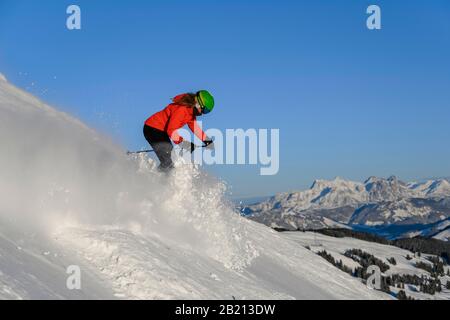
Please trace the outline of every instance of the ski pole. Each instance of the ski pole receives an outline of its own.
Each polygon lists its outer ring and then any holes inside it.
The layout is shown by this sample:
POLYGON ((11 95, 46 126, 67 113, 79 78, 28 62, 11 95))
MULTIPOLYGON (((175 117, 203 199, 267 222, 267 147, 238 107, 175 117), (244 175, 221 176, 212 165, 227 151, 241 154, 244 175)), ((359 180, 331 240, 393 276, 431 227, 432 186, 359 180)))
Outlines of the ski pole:
MULTIPOLYGON (((147 153, 156 152, 152 149, 148 149, 150 150, 134 151, 127 151, 126 155, 127 154, 128 155, 134 154, 147 153)), ((202 145, 200 146, 196 146, 196 148, 202 147, 200 148, 205 148, 208 146, 206 145, 202 145)))
POLYGON ((127 155, 136 154, 144 153, 148 153, 155 152, 154 150, 150 149, 150 150, 134 151, 127 151, 127 155))

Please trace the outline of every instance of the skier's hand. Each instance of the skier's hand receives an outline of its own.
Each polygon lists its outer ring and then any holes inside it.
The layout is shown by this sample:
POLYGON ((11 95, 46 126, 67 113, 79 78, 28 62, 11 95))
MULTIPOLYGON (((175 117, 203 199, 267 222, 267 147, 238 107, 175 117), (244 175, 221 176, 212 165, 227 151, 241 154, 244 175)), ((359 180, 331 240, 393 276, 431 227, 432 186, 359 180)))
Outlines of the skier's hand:
POLYGON ((196 146, 194 143, 187 141, 183 140, 179 145, 182 149, 190 152, 191 153, 195 150, 196 146))
POLYGON ((209 150, 213 150, 214 148, 214 143, 212 139, 208 138, 204 141, 203 140, 204 146, 204 148, 209 150))

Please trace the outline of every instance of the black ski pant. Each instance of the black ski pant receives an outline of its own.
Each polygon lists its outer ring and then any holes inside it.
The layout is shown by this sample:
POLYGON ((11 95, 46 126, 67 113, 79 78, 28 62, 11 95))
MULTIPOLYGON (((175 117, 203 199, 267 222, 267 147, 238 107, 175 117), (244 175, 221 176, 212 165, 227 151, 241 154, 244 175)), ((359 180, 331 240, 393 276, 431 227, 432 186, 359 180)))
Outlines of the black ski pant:
POLYGON ((162 171, 167 171, 173 168, 173 163, 171 158, 171 154, 173 146, 169 137, 167 133, 163 131, 154 128, 146 125, 144 125, 143 133, 146 139, 153 149, 155 153, 160 161, 160 166, 159 166, 162 171))

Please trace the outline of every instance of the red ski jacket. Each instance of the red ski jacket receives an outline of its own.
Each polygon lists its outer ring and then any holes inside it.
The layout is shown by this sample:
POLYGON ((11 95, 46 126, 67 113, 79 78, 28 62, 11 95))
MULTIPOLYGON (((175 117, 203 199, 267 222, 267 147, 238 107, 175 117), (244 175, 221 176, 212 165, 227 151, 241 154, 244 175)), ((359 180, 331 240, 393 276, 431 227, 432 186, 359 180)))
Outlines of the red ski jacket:
POLYGON ((169 104, 166 108, 156 113, 146 120, 145 125, 149 126, 162 131, 166 132, 176 145, 183 141, 183 139, 176 131, 187 124, 190 129, 201 141, 205 141, 206 136, 198 124, 195 116, 193 107, 180 103, 180 99, 186 94, 182 94, 173 98, 173 103, 169 104))

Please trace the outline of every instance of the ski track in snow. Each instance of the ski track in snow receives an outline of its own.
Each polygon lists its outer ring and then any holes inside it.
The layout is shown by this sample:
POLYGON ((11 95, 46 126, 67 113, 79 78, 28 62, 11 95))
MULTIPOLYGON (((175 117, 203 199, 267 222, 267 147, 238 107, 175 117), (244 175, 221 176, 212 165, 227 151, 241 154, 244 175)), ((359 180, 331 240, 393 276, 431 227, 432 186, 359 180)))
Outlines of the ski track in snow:
POLYGON ((183 158, 176 161, 177 168, 168 176, 158 173, 152 160, 145 156, 127 157, 122 149, 69 115, 59 112, 0 78, 0 142, 6 151, 0 160, 0 299, 97 299, 106 298, 135 299, 283 299, 387 299, 388 295, 368 289, 357 280, 337 270, 315 254, 263 226, 239 216, 224 199, 225 184, 186 163, 183 158), (68 265, 79 265, 82 271, 82 290, 70 290, 66 288, 67 270, 68 265))

